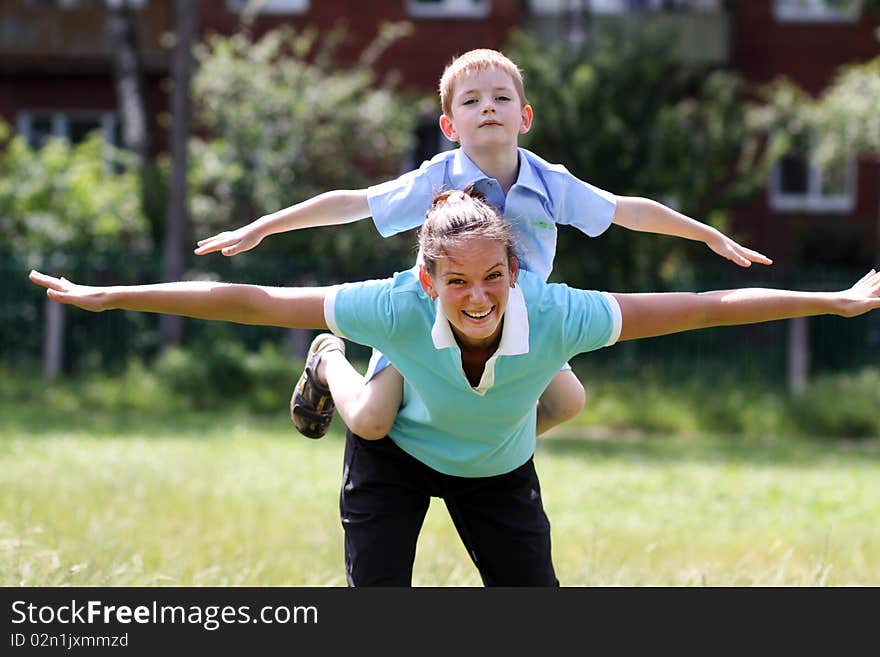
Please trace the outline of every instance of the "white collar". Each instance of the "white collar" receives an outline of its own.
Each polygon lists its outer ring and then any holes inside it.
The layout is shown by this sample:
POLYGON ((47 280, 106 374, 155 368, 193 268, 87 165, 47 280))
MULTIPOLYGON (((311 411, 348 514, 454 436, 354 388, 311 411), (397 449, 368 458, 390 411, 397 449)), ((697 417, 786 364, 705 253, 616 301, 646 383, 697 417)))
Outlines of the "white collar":
MULTIPOLYGON (((503 326, 501 340, 494 356, 524 354, 529 352, 529 328, 528 315, 523 294, 518 283, 510 290, 503 320, 503 326)), ((435 303, 435 320, 431 333, 435 349, 458 347, 449 322, 444 314, 438 297, 435 303)))

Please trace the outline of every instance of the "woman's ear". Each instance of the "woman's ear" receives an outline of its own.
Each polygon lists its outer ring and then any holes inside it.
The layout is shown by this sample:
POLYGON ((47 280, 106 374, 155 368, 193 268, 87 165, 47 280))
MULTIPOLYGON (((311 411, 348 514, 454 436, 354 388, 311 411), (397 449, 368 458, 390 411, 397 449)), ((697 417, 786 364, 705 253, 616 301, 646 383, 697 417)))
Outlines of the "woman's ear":
POLYGON ((509 263, 509 271, 511 280, 510 285, 511 288, 515 286, 518 275, 519 269, 519 264, 517 256, 510 256, 509 263))
POLYGON ((441 130, 446 138, 450 141, 455 142, 459 141, 458 135, 451 117, 447 116, 446 114, 442 114, 439 119, 439 123, 441 130))
POLYGON ((432 300, 436 299, 438 295, 435 289, 429 273, 424 265, 419 265, 419 281, 423 289, 432 300))

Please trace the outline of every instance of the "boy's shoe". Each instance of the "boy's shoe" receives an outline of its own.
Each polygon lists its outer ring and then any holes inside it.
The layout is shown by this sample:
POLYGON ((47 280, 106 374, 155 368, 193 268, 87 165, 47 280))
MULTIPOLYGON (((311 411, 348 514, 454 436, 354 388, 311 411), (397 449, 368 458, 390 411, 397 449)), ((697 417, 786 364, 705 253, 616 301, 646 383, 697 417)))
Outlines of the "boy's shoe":
POLYGON ((331 333, 324 333, 317 336, 311 344, 307 357, 304 370, 294 389, 290 404, 291 420, 299 432, 312 439, 318 439, 325 435, 331 423, 335 407, 329 388, 318 381, 316 373, 321 356, 328 351, 337 350, 345 354, 345 345, 341 339, 331 333))

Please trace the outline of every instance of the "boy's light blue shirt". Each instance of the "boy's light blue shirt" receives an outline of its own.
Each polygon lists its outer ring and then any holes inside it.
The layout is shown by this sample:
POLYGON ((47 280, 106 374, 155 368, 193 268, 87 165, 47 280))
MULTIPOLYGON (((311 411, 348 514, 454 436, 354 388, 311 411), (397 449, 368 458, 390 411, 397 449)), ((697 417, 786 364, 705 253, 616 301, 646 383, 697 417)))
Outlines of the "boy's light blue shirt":
POLYGON ((613 344, 619 335, 621 323, 619 306, 611 295, 545 283, 536 275, 521 269, 516 287, 510 291, 499 349, 487 362, 481 382, 472 388, 462 369, 461 354, 445 316, 421 288, 415 268, 388 279, 336 286, 328 293, 324 306, 326 322, 334 333, 349 340, 374 347, 386 354, 404 377, 404 398, 389 436, 405 451, 437 471, 461 477, 486 477, 509 472, 526 462, 534 453, 536 438, 536 401, 563 364, 573 355, 613 344))
POLYGON ((518 178, 505 197, 497 180, 487 177, 460 148, 440 153, 416 169, 396 179, 368 188, 368 200, 373 220, 380 234, 386 237, 421 225, 434 197, 440 192, 452 189, 463 189, 472 184, 511 223, 517 236, 521 267, 547 280, 552 270, 556 249, 557 233, 556 224, 571 225, 593 238, 605 231, 611 223, 616 205, 615 196, 578 179, 562 165, 549 163, 528 150, 519 148, 519 167, 518 178))

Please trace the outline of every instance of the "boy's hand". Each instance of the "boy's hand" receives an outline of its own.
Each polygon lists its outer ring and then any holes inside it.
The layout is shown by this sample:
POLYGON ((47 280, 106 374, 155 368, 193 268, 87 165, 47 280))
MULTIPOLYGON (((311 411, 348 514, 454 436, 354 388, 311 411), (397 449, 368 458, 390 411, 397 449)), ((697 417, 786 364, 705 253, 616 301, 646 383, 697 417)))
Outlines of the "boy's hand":
POLYGON ((725 235, 719 233, 706 241, 707 246, 719 255, 730 260, 736 264, 743 267, 749 267, 753 262, 766 265, 772 264, 772 260, 760 253, 742 246, 725 235))
POLYGON ((77 285, 64 278, 57 278, 32 270, 29 275, 29 279, 34 283, 47 289, 47 296, 54 301, 65 304, 72 305, 95 312, 100 312, 109 308, 109 299, 105 288, 77 285))
POLYGON ((225 256, 232 256, 249 250, 259 245, 264 236, 249 226, 246 226, 233 231, 225 231, 219 234, 197 242, 198 247, 193 251, 197 255, 203 255, 219 251, 225 256))

